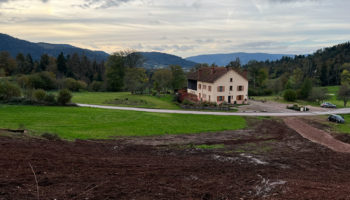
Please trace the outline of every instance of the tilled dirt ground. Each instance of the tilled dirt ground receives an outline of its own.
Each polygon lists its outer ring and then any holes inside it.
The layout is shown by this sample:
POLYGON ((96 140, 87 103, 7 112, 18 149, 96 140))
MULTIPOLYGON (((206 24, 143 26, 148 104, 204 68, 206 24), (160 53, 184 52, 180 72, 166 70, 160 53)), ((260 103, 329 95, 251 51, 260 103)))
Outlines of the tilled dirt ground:
POLYGON ((254 121, 254 130, 234 131, 228 131, 220 133, 207 133, 182 136, 169 136, 145 138, 123 138, 113 141, 78 141, 74 142, 58 141, 51 141, 26 137, 0 137, 0 199, 134 199, 350 199, 350 154, 334 152, 320 145, 308 141, 292 130, 286 127, 284 123, 280 121, 267 119, 254 121), (206 149, 200 148, 199 144, 220 144, 224 148, 212 149, 206 149), (39 188, 39 198, 37 192, 39 188))

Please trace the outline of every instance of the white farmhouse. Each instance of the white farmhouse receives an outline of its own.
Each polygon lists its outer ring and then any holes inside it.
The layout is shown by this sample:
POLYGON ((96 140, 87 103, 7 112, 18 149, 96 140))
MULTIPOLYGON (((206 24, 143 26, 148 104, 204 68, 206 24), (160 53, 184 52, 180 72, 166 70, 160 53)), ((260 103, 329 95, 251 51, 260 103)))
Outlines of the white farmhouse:
POLYGON ((191 93, 197 95, 199 101, 204 101, 216 103, 220 104, 225 102, 231 104, 246 104, 248 99, 248 81, 246 77, 246 73, 242 73, 237 71, 232 68, 222 67, 205 67, 199 69, 195 72, 188 74, 188 93, 191 93))

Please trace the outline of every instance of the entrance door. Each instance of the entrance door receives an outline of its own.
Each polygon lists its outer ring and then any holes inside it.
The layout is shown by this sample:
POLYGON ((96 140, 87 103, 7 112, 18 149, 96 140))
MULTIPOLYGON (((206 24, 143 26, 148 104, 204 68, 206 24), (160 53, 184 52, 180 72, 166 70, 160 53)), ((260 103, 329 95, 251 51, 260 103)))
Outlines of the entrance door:
POLYGON ((231 104, 231 96, 228 96, 228 103, 231 104))

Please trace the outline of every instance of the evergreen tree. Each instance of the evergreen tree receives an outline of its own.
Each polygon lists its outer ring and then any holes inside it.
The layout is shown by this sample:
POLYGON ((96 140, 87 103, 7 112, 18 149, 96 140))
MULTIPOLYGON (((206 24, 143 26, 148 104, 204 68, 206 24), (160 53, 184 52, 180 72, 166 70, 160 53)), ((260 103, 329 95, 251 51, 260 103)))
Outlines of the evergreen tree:
POLYGON ((66 59, 62 51, 57 58, 57 68, 58 72, 62 75, 60 76, 65 76, 67 74, 67 70, 66 59))
POLYGON ((124 83, 125 69, 126 69, 124 61, 125 56, 121 53, 115 53, 109 57, 107 62, 106 63, 106 70, 107 86, 107 90, 112 91, 121 91, 124 87, 124 83))
POLYGON ((41 57, 39 64, 37 67, 36 71, 38 72, 45 71, 46 71, 46 70, 48 67, 50 63, 50 59, 48 55, 47 54, 43 54, 41 57))

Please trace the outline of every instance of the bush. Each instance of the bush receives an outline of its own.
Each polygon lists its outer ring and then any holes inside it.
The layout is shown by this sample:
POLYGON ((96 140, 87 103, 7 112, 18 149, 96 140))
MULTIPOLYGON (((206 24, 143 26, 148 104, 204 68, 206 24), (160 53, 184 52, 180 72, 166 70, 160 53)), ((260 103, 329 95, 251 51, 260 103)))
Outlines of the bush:
POLYGON ((87 83, 83 82, 85 81, 78 80, 77 83, 77 85, 79 89, 78 91, 81 90, 85 90, 87 87, 87 83))
POLYGON ((12 98, 19 97, 21 96, 21 91, 19 87, 18 86, 7 81, 0 81, 0 100, 8 100, 12 98))
POLYGON ((45 100, 46 95, 47 95, 45 90, 41 89, 37 89, 39 90, 35 90, 33 93, 33 96, 34 100, 38 101, 39 102, 44 102, 45 100))
POLYGON ((297 93, 293 90, 289 89, 285 91, 283 96, 284 100, 288 101, 292 101, 291 102, 296 100, 297 98, 297 93))
POLYGON ((24 85, 21 87, 37 89, 52 90, 57 88, 57 84, 54 73, 48 72, 44 71, 46 72, 42 72, 34 74, 28 76, 28 80, 27 83, 23 82, 24 83, 28 85, 24 85))
POLYGON ((102 91, 103 86, 103 82, 97 81, 93 81, 90 86, 90 90, 92 91, 99 92, 97 91, 102 91))
POLYGON ((57 98, 57 102, 62 105, 65 105, 71 101, 72 95, 70 91, 66 89, 62 89, 64 90, 60 90, 57 98))
POLYGON ((72 78, 65 78, 63 82, 63 87, 68 90, 77 92, 82 89, 86 89, 87 85, 84 81, 78 81, 72 78))
POLYGON ((251 96, 269 96, 273 94, 273 91, 270 89, 257 89, 249 88, 248 91, 248 95, 251 96))
POLYGON ((311 101, 319 103, 325 100, 329 99, 329 97, 327 88, 312 88, 311 92, 308 97, 308 100, 311 101))
POLYGON ((45 97, 44 101, 49 104, 53 105, 57 103, 56 100, 56 96, 53 94, 47 94, 45 97))

